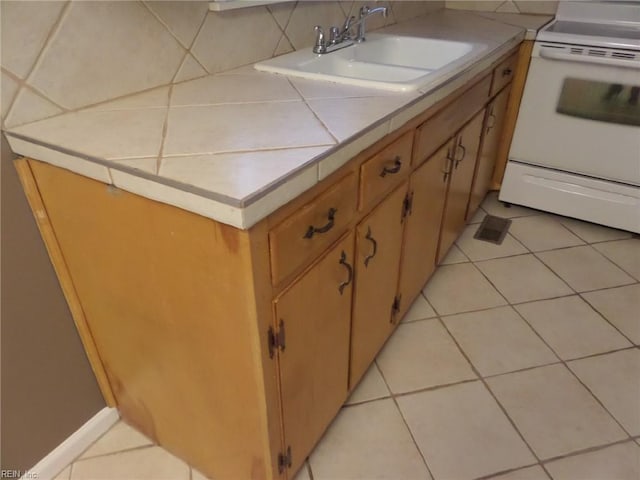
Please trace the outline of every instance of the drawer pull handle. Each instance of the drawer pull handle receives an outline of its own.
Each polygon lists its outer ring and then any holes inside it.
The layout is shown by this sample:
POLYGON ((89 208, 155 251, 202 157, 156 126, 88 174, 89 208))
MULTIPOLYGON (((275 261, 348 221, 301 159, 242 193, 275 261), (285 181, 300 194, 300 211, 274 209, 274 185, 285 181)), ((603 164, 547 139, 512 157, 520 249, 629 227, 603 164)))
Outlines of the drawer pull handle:
POLYGON ((372 236, 371 230, 369 226, 365 238, 367 240, 369 240, 372 244, 372 253, 369 255, 364 259, 364 263, 365 267, 367 267, 370 261, 370 260, 374 258, 377 252, 377 242, 372 236))
POLYGON ((317 228, 312 225, 309 226, 303 238, 311 239, 316 233, 325 233, 329 231, 334 225, 335 216, 337 212, 337 208, 330 208, 327 215, 328 221, 325 225, 321 227, 317 227, 317 228))
POLYGON ((386 166, 384 167, 380 174, 381 177, 385 177, 388 174, 395 174, 399 172, 402 166, 401 158, 400 156, 396 156, 394 160, 394 166, 390 168, 386 166))
POLYGON ((512 74, 512 70, 511 68, 507 68, 502 71, 502 76, 504 77, 508 76, 512 74))
POLYGON ((342 250, 339 264, 344 265, 348 273, 348 277, 346 281, 341 283, 338 288, 340 294, 342 295, 344 290, 353 280, 353 268, 346 260, 346 253, 342 250))

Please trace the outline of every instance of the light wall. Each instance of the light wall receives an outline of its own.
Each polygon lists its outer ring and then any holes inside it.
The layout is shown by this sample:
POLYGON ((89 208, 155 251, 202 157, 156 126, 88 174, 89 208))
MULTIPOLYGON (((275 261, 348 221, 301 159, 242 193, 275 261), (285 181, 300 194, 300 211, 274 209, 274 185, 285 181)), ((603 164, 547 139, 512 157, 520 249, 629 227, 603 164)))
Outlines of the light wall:
POLYGON ((446 0, 446 8, 451 9, 458 9, 506 13, 538 14, 553 15, 556 13, 558 2, 549 0, 545 1, 527 0, 446 0))
POLYGON ((208 11, 208 1, 2 1, 0 3, 2 46, 0 58, 3 127, 12 127, 152 88, 234 68, 312 45, 314 25, 342 25, 347 14, 355 14, 362 5, 391 5, 391 12, 387 19, 372 17, 369 24, 371 30, 444 8, 444 1, 404 1, 382 2, 342 1, 300 1, 221 12, 208 11))

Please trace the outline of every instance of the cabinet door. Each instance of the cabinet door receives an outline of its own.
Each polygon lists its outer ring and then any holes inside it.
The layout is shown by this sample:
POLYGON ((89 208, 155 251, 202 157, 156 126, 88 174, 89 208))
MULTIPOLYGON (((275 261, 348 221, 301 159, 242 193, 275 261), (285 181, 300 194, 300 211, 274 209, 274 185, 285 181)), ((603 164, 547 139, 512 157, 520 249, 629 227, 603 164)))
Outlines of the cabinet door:
POLYGON ((500 92, 488 106, 483 129, 483 135, 474 178, 467 216, 467 220, 471 219, 482 202, 490 186, 495 166, 497 151, 502 133, 507 105, 511 86, 509 86, 500 92))
POLYGON ((394 317, 393 306, 396 295, 402 242, 403 213, 407 188, 406 183, 384 200, 374 211, 361 221, 357 228, 356 245, 356 270, 351 339, 350 388, 354 386, 364 373, 394 328, 394 317))
POLYGON ((278 332, 284 327, 284 349, 280 349, 278 354, 285 449, 291 447, 291 473, 297 470, 340 408, 347 396, 348 378, 350 322, 353 273, 354 234, 350 233, 336 244, 298 280, 275 300, 275 314, 278 332))
POLYGON ((448 171, 450 167, 449 152, 452 143, 448 142, 413 173, 410 179, 411 210, 406 220, 399 287, 400 305, 399 318, 404 315, 425 284, 435 268, 437 249, 448 181, 448 171))
POLYGON ((464 127, 456 139, 453 148, 453 157, 450 183, 446 201, 438 253, 438 263, 440 263, 466 223, 466 214, 480 141, 484 117, 484 110, 482 110, 464 127))

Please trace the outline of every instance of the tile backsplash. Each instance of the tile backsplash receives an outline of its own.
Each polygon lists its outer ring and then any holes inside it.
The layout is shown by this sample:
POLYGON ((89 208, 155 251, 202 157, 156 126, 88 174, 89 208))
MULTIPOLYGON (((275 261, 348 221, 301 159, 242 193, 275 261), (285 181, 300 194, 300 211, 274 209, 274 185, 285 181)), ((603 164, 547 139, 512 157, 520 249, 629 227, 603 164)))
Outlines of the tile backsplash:
POLYGON ((354 15, 363 4, 391 6, 389 17, 373 16, 368 26, 371 30, 426 14, 444 8, 445 1, 299 1, 220 12, 208 11, 208 1, 21 1, 1 0, 0 4, 1 38, 1 110, 3 127, 11 127, 169 84, 231 69, 312 45, 313 41, 312 25, 341 25, 347 15, 354 15))
POLYGON ((558 1, 550 0, 490 0, 446 0, 446 8, 506 13, 538 14, 553 15, 556 13, 558 1))

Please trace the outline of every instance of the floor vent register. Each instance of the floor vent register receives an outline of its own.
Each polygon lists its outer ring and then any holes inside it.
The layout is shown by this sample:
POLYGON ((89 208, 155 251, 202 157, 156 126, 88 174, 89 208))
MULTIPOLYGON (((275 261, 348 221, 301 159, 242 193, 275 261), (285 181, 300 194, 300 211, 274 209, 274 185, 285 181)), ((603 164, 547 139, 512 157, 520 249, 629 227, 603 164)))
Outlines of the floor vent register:
POLYGON ((485 241, 500 245, 503 241, 511 224, 511 220, 491 215, 486 215, 475 234, 473 238, 485 241))

